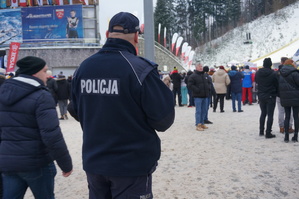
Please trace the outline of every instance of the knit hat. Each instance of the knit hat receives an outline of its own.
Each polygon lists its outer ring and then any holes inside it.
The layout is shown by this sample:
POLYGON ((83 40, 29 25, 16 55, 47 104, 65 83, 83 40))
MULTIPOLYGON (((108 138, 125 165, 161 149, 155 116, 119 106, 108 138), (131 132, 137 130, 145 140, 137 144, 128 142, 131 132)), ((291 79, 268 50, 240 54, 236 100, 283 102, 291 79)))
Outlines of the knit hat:
POLYGON ((237 70, 237 67, 233 65, 232 67, 231 65, 231 70, 237 70))
POLYGON ((219 66, 219 69, 221 69, 225 70, 224 66, 219 66))
POLYGON ((209 67, 208 66, 204 66, 203 69, 204 72, 209 72, 209 67))
POLYGON ((272 64, 271 58, 265 58, 263 62, 264 69, 265 68, 271 68, 272 64))
POLYGON ((126 34, 131 33, 135 33, 139 31, 140 30, 139 25, 139 20, 137 17, 130 13, 126 12, 119 12, 118 14, 114 15, 110 21, 109 26, 109 32, 120 32, 126 34), (114 26, 119 26, 123 27, 123 30, 118 30, 114 29, 114 26))
POLYGON ((43 59, 37 57, 31 56, 27 56, 27 57, 20 59, 16 64, 19 68, 16 73, 18 74, 22 74, 31 75, 35 74, 41 70, 45 67, 46 63, 43 59))

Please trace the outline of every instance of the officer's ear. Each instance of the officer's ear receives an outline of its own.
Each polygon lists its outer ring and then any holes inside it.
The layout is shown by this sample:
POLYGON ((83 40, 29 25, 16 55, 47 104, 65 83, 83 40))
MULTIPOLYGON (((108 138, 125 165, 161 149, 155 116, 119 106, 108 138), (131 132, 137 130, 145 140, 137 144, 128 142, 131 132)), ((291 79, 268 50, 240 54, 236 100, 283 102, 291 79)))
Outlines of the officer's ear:
POLYGON ((138 43, 138 33, 137 31, 134 35, 134 42, 138 43))
POLYGON ((106 37, 107 39, 109 35, 109 31, 107 29, 106 33, 106 37))

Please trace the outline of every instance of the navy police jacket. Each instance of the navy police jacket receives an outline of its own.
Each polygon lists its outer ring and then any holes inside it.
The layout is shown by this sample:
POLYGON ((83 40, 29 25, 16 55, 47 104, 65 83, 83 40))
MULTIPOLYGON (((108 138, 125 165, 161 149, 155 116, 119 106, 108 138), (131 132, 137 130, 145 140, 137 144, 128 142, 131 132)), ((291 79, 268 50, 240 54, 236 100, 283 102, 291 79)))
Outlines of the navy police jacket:
POLYGON ((72 170, 72 162, 67 147, 60 129, 55 104, 53 98, 41 80, 32 76, 24 75, 19 76, 5 81, 0 88, 0 170, 3 172, 23 172, 35 170, 45 166, 55 160, 64 173, 72 170))
POLYGON ((83 132, 83 166, 84 170, 90 173, 99 174, 107 176, 137 176, 146 175, 152 172, 155 167, 160 156, 160 140, 155 131, 165 131, 171 126, 174 120, 174 100, 172 92, 165 85, 160 79, 157 69, 157 65, 137 56, 135 48, 132 44, 122 39, 108 38, 106 43, 100 51, 85 60, 75 72, 72 83, 72 100, 74 111, 78 116, 83 132))

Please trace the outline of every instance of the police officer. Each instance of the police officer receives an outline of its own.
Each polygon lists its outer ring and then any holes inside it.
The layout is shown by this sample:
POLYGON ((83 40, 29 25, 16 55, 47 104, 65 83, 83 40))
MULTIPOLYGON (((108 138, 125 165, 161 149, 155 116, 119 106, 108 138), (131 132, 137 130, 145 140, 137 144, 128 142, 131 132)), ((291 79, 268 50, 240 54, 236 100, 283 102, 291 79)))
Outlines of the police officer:
POLYGON ((160 140, 155 131, 165 131, 171 126, 174 120, 174 102, 172 93, 166 85, 160 80, 156 64, 137 56, 136 49, 138 41, 139 19, 130 13, 120 12, 110 20, 109 29, 106 33, 107 41, 101 50, 84 61, 75 73, 72 83, 72 104, 75 113, 81 124, 83 132, 83 167, 86 172, 89 188, 89 199, 101 198, 105 199, 114 198, 149 198, 153 198, 152 189, 152 174, 160 157, 160 140))

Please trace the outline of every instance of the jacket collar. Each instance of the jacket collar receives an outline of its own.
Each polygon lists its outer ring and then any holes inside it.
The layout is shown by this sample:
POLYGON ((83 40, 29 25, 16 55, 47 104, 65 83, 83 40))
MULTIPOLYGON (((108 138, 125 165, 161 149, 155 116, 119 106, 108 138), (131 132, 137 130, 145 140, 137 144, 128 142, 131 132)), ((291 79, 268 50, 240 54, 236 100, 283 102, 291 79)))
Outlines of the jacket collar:
POLYGON ((198 74, 204 74, 204 71, 201 71, 195 70, 195 73, 198 74))
POLYGON ((129 42, 125 40, 117 38, 108 38, 106 42, 101 51, 113 50, 118 51, 127 51, 135 55, 137 55, 135 47, 129 42))
POLYGON ((30 75, 26 75, 20 74, 22 75, 18 75, 18 76, 12 79, 29 84, 36 87, 40 87, 44 86, 44 83, 40 79, 30 75))

